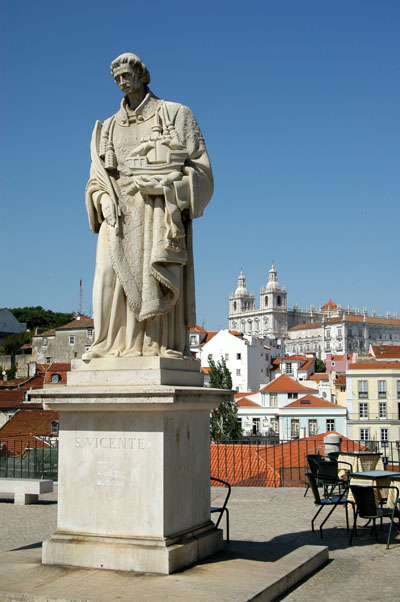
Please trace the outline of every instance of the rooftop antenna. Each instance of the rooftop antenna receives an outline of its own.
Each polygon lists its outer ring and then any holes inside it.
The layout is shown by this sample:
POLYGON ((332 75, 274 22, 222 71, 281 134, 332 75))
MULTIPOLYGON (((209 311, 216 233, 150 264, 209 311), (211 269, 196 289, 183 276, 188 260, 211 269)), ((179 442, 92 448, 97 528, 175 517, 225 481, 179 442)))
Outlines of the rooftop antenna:
POLYGON ((83 287, 82 283, 83 281, 81 276, 80 280, 79 291, 79 315, 83 315, 83 287))

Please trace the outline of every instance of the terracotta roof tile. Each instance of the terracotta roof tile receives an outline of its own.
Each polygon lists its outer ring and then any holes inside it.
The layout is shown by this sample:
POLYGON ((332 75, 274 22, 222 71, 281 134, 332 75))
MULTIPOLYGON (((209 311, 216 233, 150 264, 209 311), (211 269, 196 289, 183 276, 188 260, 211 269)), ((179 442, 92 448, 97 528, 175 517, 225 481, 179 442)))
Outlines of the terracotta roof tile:
POLYGON ((261 392, 315 392, 315 389, 308 388, 304 386, 295 380, 284 374, 282 374, 269 383, 263 388, 262 387, 261 392))
MULTIPOLYGON (((268 486, 272 487, 291 486, 300 486, 304 487, 306 479, 307 465, 306 455, 310 453, 324 452, 324 444, 323 440, 326 434, 340 434, 333 431, 329 433, 323 433, 315 436, 273 445, 263 445, 244 443, 233 444, 211 443, 211 475, 227 481, 234 486, 268 486)), ((342 451, 357 451, 365 448, 341 435, 342 439, 342 451)))
POLYGON ((335 385, 338 386, 342 385, 342 386, 346 384, 346 376, 343 374, 338 374, 334 382, 335 385))
POLYGON ((324 304, 321 308, 322 311, 327 311, 328 309, 333 310, 337 310, 338 308, 337 304, 336 304, 331 300, 328 301, 328 302, 324 304))
POLYGON ((250 407, 252 406, 257 407, 261 407, 260 404, 257 403, 251 400, 246 397, 243 397, 236 401, 235 404, 237 407, 250 407))
POLYGON ((85 317, 80 319, 76 319, 62 326, 57 328, 57 331, 63 330, 67 330, 74 329, 72 330, 80 329, 93 328, 94 326, 94 319, 85 317))
POLYGON ((310 375, 307 380, 318 381, 320 380, 327 381, 329 380, 329 375, 326 373, 315 373, 311 375, 310 375))
POLYGON ((51 432, 51 422, 58 420, 58 413, 50 410, 28 409, 24 409, 18 411, 0 430, 0 440, 11 435, 24 435, 47 436, 54 436, 51 432))
POLYGON ((321 407, 325 407, 342 408, 338 405, 318 397, 314 395, 307 395, 290 403, 283 406, 286 408, 291 408, 296 407, 300 408, 321 407))
POLYGON ((394 361, 387 362, 379 361, 372 361, 370 362, 363 362, 350 364, 348 368, 350 370, 378 370, 387 369, 396 370, 400 370, 400 362, 394 361))
POLYGON ((372 346, 374 354, 377 359, 394 358, 400 358, 400 345, 374 345, 372 346))

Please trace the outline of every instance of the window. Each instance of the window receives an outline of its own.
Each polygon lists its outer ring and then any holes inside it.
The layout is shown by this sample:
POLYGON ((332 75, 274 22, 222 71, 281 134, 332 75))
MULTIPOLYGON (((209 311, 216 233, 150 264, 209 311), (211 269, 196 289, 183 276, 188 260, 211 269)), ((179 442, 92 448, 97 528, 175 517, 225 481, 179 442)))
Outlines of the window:
POLYGON ((240 376, 241 374, 241 370, 240 369, 236 369, 236 376, 240 376))
POLYGON ((93 328, 89 327, 88 329, 87 327, 87 335, 90 337, 94 336, 93 335, 93 328))
POLYGON ((52 374, 51 377, 51 382, 52 384, 56 384, 60 382, 61 378, 59 374, 52 374))
POLYGON ((288 374, 292 374, 293 372, 292 363, 288 362, 287 364, 286 362, 286 373, 288 374))
POLYGON ((297 419, 291 419, 291 437, 293 438, 297 438, 299 435, 299 420, 297 419))
POLYGON ((229 354, 225 354, 225 361, 229 360, 229 354))
POLYGON ((386 402, 379 402, 379 418, 382 419, 386 419, 387 417, 387 406, 386 402))
POLYGON ((51 362, 51 356, 47 356, 49 357, 46 357, 46 363, 50 364, 51 362))
POLYGON ((397 383, 397 397, 399 400, 400 396, 400 380, 398 380, 397 383))
POLYGON ((384 380, 378 380, 378 397, 381 398, 386 398, 386 381, 384 380))
POLYGON ((388 429, 386 428, 381 428, 380 431, 380 441, 383 442, 387 442, 388 440, 388 429))
POLYGON ((317 434, 317 420, 315 419, 309 419, 308 422, 308 428, 309 436, 312 436, 317 434))
POLYGON ((235 312, 237 308, 237 304, 236 301, 234 301, 233 305, 233 309, 235 312))
POLYGON ((296 399, 298 398, 298 394, 296 393, 288 393, 288 399, 296 399))
POLYGON ((335 429, 335 419, 327 419, 326 422, 326 431, 334 431, 335 429))
POLYGON ((340 339, 342 338, 342 330, 343 329, 339 328, 337 330, 337 338, 340 339))
POLYGON ((326 351, 330 351, 330 343, 328 340, 325 345, 325 349, 326 351))
POLYGON ((362 419, 367 419, 368 417, 368 403, 366 402, 363 402, 359 403, 359 418, 362 419))
POLYGON ((58 421, 52 421, 51 424, 51 434, 58 434, 59 432, 59 425, 58 421))
POLYGON ((277 407, 278 404, 277 395, 276 393, 271 393, 270 396, 270 407, 277 407))
POLYGON ((277 297, 277 305, 280 306, 281 304, 281 297, 279 294, 277 297))
POLYGON ((197 343, 197 335, 190 335, 190 345, 196 345, 197 343))
POLYGON ((366 380, 359 380, 358 383, 358 397, 359 399, 363 399, 368 398, 368 384, 366 380))
POLYGON ((43 346, 47 346, 48 344, 48 340, 47 338, 43 338, 43 346))
POLYGON ((368 428, 361 428, 360 431, 360 440, 363 441, 369 441, 370 439, 370 429, 368 428))
POLYGON ((260 429, 260 418, 253 418, 252 423, 252 431, 253 435, 257 435, 259 433, 260 429))
POLYGON ((265 306, 268 306, 268 296, 265 296, 264 302, 265 300, 265 306))
POLYGON ((279 419, 277 418, 271 418, 271 426, 272 430, 275 434, 279 435, 279 419))
POLYGON ((75 343, 75 337, 76 336, 72 335, 70 336, 69 337, 69 344, 72 345, 75 343))
POLYGON ((329 339, 330 339, 331 334, 330 329, 327 329, 326 332, 326 338, 329 339))
POLYGON ((236 359, 239 360, 241 360, 241 353, 237 353, 236 355, 236 359))

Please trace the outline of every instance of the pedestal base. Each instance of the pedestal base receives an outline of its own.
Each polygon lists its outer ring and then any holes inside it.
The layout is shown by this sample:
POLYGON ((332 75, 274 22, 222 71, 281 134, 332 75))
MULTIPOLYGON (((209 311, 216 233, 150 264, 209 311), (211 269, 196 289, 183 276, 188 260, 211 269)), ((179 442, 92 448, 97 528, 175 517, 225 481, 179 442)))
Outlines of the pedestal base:
POLYGON ((43 543, 42 558, 42 564, 71 566, 165 574, 170 574, 190 565, 220 550, 222 546, 222 530, 216 529, 212 523, 207 530, 197 534, 189 533, 172 541, 159 539, 102 537, 55 532, 50 540, 43 543))
MULTIPOLYGON (((43 544, 43 564, 50 564, 169 574, 218 551, 222 544, 222 534, 210 520, 210 465, 209 418, 211 409, 231 396, 231 392, 192 386, 128 385, 137 378, 122 359, 116 366, 124 376, 122 385, 110 384, 112 370, 106 370, 99 359, 97 374, 92 368, 73 371, 66 387, 56 387, 32 392, 32 397, 41 399, 48 408, 59 412, 59 473, 57 529, 51 539, 43 544)), ((154 363, 150 365, 150 377, 154 377, 154 363)), ((184 380, 191 370, 182 369, 184 380)))

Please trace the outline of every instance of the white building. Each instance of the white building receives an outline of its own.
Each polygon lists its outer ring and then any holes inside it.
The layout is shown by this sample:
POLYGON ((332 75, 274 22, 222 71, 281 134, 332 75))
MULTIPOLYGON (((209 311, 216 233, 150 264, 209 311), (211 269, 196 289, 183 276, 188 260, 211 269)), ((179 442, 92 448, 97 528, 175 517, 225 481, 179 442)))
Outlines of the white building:
POLYGON ((328 354, 345 354, 354 353, 363 354, 367 353, 371 345, 400 345, 400 320, 396 317, 392 318, 389 314, 386 318, 369 316, 365 313, 361 315, 350 315, 343 313, 342 317, 337 317, 330 319, 324 319, 320 322, 297 325, 288 330, 288 338, 286 342, 286 349, 290 354, 312 352, 322 359, 328 354))
POLYGON ((315 388, 307 387, 283 373, 258 392, 249 394, 242 397, 236 395, 236 404, 244 435, 261 435, 265 436, 273 434, 280 439, 289 439, 309 436, 328 431, 333 431, 346 434, 346 408, 339 406, 317 396, 315 388))
POLYGON ((210 338, 201 347, 200 352, 202 368, 208 368, 210 357, 215 363, 223 358, 232 375, 233 389, 237 391, 258 391, 262 385, 268 383, 271 377, 272 359, 282 353, 282 349, 272 348, 269 338, 244 335, 240 333, 227 330, 221 330, 210 338))
POLYGON ((259 307, 256 307, 254 294, 247 291, 245 275, 240 271, 237 288, 229 297, 229 329, 239 331, 247 335, 268 336, 271 340, 284 338, 287 352, 293 354, 313 353, 324 360, 325 354, 366 353, 370 345, 387 344, 391 345, 400 344, 400 321, 396 312, 393 316, 388 312, 385 317, 378 317, 374 311, 369 315, 366 307, 361 313, 359 308, 346 309, 330 300, 317 310, 312 304, 309 309, 299 309, 295 303, 292 309, 288 309, 286 288, 280 286, 274 265, 272 265, 266 286, 260 289, 259 300, 259 307))

